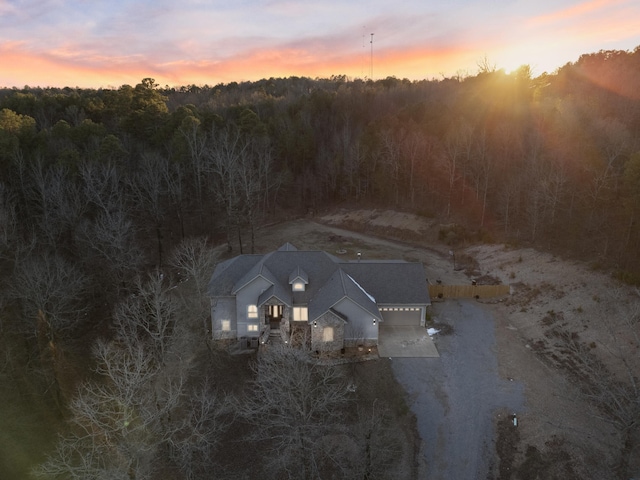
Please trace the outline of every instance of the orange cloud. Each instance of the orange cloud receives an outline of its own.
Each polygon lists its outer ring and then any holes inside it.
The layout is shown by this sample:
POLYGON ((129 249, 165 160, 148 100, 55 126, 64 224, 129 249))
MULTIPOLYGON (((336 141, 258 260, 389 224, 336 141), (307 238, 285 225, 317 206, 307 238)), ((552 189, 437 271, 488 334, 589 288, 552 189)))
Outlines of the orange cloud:
POLYGON ((10 87, 27 85, 44 87, 53 86, 62 86, 92 88, 114 86, 119 86, 123 84, 136 84, 143 78, 162 72, 138 58, 124 58, 116 59, 85 56, 69 51, 61 51, 42 53, 33 53, 20 42, 0 44, 0 64, 10 66, 0 71, 0 86, 10 87))
POLYGON ((546 24, 559 22, 585 15, 620 5, 627 4, 629 0, 593 0, 588 2, 584 2, 571 7, 548 14, 539 16, 532 19, 530 23, 535 24, 546 24))
MULTIPOLYGON (((174 84, 183 84, 194 83, 199 84, 262 79, 260 78, 297 76, 324 77, 339 74, 344 74, 350 77, 368 77, 370 66, 369 51, 338 56, 316 55, 308 50, 298 49, 268 49, 255 50, 244 55, 226 59, 218 62, 180 62, 163 65, 161 74, 167 77, 174 84)), ((437 75, 442 71, 453 72, 463 59, 476 56, 474 52, 464 49, 437 50, 425 48, 414 48, 401 50, 387 49, 375 52, 373 62, 374 78, 393 76, 401 78, 419 79, 437 75)))

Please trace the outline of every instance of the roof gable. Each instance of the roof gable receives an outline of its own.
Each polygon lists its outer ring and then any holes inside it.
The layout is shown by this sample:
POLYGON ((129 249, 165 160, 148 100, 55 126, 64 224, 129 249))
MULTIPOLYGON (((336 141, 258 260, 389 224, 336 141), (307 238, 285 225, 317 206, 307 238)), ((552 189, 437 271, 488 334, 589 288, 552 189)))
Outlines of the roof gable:
POLYGON ((264 259, 255 265, 241 278, 236 283, 233 288, 232 293, 235 294, 258 277, 262 277, 271 284, 277 284, 278 280, 274 276, 270 270, 264 265, 264 259))
POLYGON ((258 301, 258 306, 262 306, 272 298, 276 298, 289 307, 292 306, 292 302, 291 295, 288 291, 278 284, 272 285, 259 296, 258 301))
POLYGON ((297 266, 291 273, 289 276, 289 284, 293 284, 296 280, 296 279, 300 279, 305 285, 309 283, 309 279, 307 273, 299 266, 297 266))
POLYGON ((328 280, 319 291, 309 304, 309 319, 312 320, 317 318, 332 308, 343 299, 348 299, 372 315, 379 318, 380 314, 374 299, 350 276, 341 269, 338 269, 328 280))
POLYGON ((226 296, 231 295, 234 285, 252 268, 262 259, 262 255, 241 255, 219 263, 215 268, 208 286, 208 294, 211 296, 226 296))

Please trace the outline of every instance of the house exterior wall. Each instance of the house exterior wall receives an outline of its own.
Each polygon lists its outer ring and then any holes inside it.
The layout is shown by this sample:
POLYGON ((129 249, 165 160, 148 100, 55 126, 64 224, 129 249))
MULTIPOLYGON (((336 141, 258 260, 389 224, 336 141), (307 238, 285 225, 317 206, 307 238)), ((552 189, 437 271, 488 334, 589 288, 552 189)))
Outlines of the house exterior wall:
POLYGON ((247 309, 249 305, 255 305, 257 306, 259 295, 271 285, 268 281, 261 277, 257 277, 236 293, 236 303, 237 337, 248 336, 259 336, 261 330, 264 323, 264 314, 262 309, 258 309, 258 314, 257 318, 250 319, 247 315, 247 309), (257 331, 248 331, 249 324, 257 326, 257 331))
POLYGON ((221 297, 211 300, 211 318, 212 338, 217 339, 233 339, 237 338, 236 302, 234 297, 221 297), (222 320, 230 320, 230 331, 223 331, 222 326, 222 320))
POLYGON ((311 348, 313 351, 326 352, 332 352, 341 350, 344 346, 344 321, 333 314, 327 312, 319 317, 316 321, 317 325, 311 326, 311 348), (333 341, 325 341, 323 337, 324 333, 324 328, 331 327, 333 328, 333 341))
POLYGON ((344 298, 332 308, 347 318, 347 325, 345 326, 344 339, 345 346, 365 345, 366 346, 377 345, 379 320, 350 299, 344 298), (374 325, 374 317, 376 321, 374 325))

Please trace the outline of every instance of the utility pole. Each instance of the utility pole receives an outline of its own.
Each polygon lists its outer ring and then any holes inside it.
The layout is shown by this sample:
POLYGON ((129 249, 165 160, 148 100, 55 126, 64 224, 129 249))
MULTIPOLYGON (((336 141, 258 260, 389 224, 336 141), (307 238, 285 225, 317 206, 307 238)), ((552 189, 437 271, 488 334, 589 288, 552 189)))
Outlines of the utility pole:
POLYGON ((374 33, 371 33, 370 42, 370 79, 373 80, 373 41, 374 33))

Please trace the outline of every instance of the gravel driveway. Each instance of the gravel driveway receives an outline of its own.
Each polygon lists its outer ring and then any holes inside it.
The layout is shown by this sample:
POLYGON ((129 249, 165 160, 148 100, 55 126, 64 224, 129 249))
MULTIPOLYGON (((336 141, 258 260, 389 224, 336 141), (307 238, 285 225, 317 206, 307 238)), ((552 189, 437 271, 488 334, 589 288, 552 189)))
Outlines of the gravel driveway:
POLYGON ((407 392, 410 406, 417 417, 418 430, 423 441, 422 453, 425 464, 422 477, 431 480, 465 480, 493 478, 490 472, 498 467, 493 464, 495 456, 493 417, 501 408, 511 413, 522 413, 524 408, 523 386, 519 382, 501 379, 498 374, 493 315, 473 300, 449 300, 432 306, 432 315, 437 322, 451 324, 454 330, 452 335, 435 337, 440 358, 394 358, 392 362, 394 375, 407 392))

